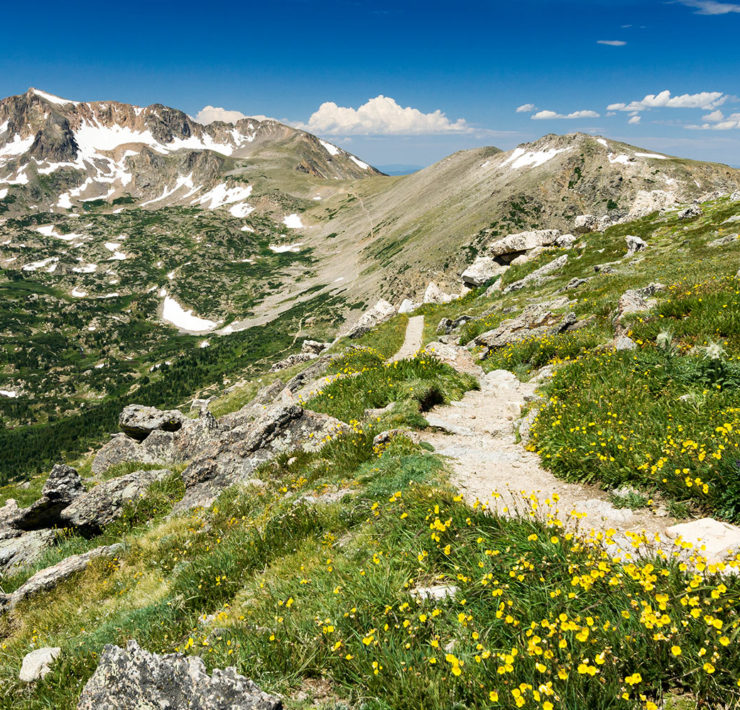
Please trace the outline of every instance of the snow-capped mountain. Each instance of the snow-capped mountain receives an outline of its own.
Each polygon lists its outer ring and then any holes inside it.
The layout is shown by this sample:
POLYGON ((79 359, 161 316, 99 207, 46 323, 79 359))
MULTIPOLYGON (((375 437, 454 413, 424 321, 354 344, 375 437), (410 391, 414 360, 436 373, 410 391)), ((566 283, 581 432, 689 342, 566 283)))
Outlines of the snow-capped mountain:
POLYGON ((161 207, 167 204, 200 205, 213 209, 229 205, 242 215, 250 209, 245 202, 251 191, 238 176, 244 161, 259 155, 262 163, 270 162, 326 180, 362 178, 379 172, 349 153, 314 136, 269 119, 245 118, 232 125, 221 122, 201 125, 181 111, 158 104, 142 107, 111 101, 81 102, 68 100, 31 88, 24 94, 0 100, 0 199, 12 193, 20 205, 39 205, 56 210, 67 210, 84 201, 125 199, 141 206, 161 207))

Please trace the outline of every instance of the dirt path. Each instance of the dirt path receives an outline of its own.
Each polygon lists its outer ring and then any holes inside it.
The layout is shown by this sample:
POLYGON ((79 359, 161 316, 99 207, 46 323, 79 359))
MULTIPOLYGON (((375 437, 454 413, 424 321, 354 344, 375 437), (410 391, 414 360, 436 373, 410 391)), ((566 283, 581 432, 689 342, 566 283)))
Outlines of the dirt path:
POLYGON ((631 549, 630 541, 624 533, 631 531, 638 533, 644 531, 651 541, 656 533, 665 541, 664 529, 675 522, 672 518, 658 516, 648 510, 632 511, 626 508, 618 509, 611 504, 603 491, 590 486, 566 483, 542 468, 537 454, 528 451, 516 441, 513 424, 525 402, 534 395, 537 384, 521 382, 509 371, 495 371, 481 376, 481 391, 470 391, 460 401, 434 409, 425 417, 436 430, 423 433, 421 439, 433 445, 437 453, 449 457, 453 482, 472 506, 478 501, 493 511, 505 514, 518 510, 527 512, 531 510, 525 499, 534 493, 538 501, 538 514, 553 515, 571 528, 577 525, 583 531, 618 531, 614 538, 618 547, 626 552, 631 549))
POLYGON ((403 344, 397 353, 389 359, 391 362, 411 357, 422 347, 423 332, 424 324, 424 315, 410 317, 408 322, 405 337, 403 344))

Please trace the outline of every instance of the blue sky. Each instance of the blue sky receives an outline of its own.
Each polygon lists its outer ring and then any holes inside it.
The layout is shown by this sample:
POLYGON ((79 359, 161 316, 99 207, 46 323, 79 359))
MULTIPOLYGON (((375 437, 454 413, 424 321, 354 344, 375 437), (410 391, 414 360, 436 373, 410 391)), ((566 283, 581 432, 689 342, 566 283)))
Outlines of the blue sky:
POLYGON ((205 105, 248 114, 263 114, 303 125, 379 166, 394 163, 425 165, 459 149, 488 144, 507 149, 547 133, 592 132, 664 152, 740 165, 740 4, 724 0, 628 1, 490 0, 363 2, 359 0, 204 2, 53 2, 42 0, 31 7, 18 2, 5 5, 0 30, 0 95, 17 94, 32 86, 69 98, 82 100, 111 99, 143 105, 157 102, 177 107, 196 117, 205 105))

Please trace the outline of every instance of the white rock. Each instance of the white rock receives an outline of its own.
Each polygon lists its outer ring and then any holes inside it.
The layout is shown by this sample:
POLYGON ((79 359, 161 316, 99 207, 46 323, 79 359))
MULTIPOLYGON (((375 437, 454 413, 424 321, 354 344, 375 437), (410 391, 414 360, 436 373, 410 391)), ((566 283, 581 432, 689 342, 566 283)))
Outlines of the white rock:
POLYGON ((435 282, 429 282, 423 298, 423 304, 441 304, 448 303, 453 300, 453 296, 442 291, 435 282))
POLYGON ((549 246, 555 243, 555 241, 560 235, 560 231, 556 229, 549 229, 545 230, 534 230, 508 235, 502 239, 492 243, 488 249, 491 256, 499 256, 529 250, 538 247, 549 246))
POLYGON ((703 548, 701 552, 709 563, 716 563, 728 556, 734 550, 740 550, 740 527, 710 518, 704 518, 687 523, 677 524, 666 529, 666 535, 673 540, 680 537, 683 541, 691 543, 695 548, 703 548))
POLYGON ((418 587, 410 590, 410 594, 414 597, 421 600, 441 600, 446 598, 455 596, 458 590, 456 586, 450 585, 434 585, 426 587, 418 587))
POLYGON ((560 236, 556 239, 555 244, 559 247, 566 249, 570 249, 577 240, 577 237, 571 234, 565 234, 560 236))
POLYGON ((61 650, 60 647, 44 647, 33 651, 29 653, 24 657, 19 675, 19 679, 24 682, 29 683, 37 680, 46 676, 51 670, 50 666, 59 655, 61 650))
POLYGON ((403 300, 398 310, 398 314, 403 314, 410 313, 417 309, 420 305, 408 298, 403 300))
POLYGON ((629 217, 634 219, 640 217, 645 216, 654 212, 667 209, 673 207, 677 202, 675 193, 658 190, 649 191, 639 190, 629 212, 629 217))
POLYGON ((621 335, 616 338, 615 337, 614 346, 617 351, 634 350, 637 348, 637 345, 632 339, 625 335, 621 335))
POLYGON ((574 222, 574 231, 578 234, 588 233, 596 229, 598 221, 594 215, 587 214, 585 215, 577 215, 574 222))
POLYGON ((492 257, 482 256, 478 256, 475 261, 462 272, 461 277, 464 283, 474 286, 478 286, 482 285, 494 277, 499 275, 505 271, 507 267, 498 263, 492 257))
POLYGON ((384 299, 380 299, 374 306, 364 313, 349 333, 349 337, 357 337, 366 332, 375 326, 395 315, 396 311, 394 306, 384 299))

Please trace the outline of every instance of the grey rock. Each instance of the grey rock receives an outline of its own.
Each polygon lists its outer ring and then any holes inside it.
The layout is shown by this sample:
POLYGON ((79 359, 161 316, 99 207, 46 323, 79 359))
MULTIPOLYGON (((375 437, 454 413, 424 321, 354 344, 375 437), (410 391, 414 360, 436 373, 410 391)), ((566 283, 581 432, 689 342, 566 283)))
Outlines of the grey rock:
POLYGON ((577 240, 577 237, 571 234, 565 234, 558 237, 555 241, 556 246, 566 249, 570 249, 574 245, 577 240))
POLYGON ((385 407, 379 408, 369 408, 364 410, 364 416, 373 419, 378 418, 393 411, 394 407, 395 409, 396 402, 392 402, 385 407))
POLYGON ((372 307, 366 311, 348 333, 348 337, 352 338, 356 338, 368 332, 376 326, 392 317, 396 312, 395 308, 388 301, 381 299, 372 307))
POLYGON ((302 353, 307 353, 311 354, 318 355, 329 347, 330 343, 326 343, 308 339, 303 341, 302 346, 302 353))
POLYGON ((447 334, 451 331, 452 327, 452 320, 444 316, 439 322, 435 332, 438 334, 447 334))
POLYGON ((519 316, 503 321, 497 328, 483 333, 475 338, 474 344, 486 347, 490 351, 527 338, 555 334, 568 330, 576 321, 575 315, 570 313, 566 316, 554 313, 544 304, 536 304, 526 307, 519 316))
POLYGON ((593 215, 587 214, 585 215, 579 215, 575 217, 574 226, 574 232, 577 234, 583 234, 597 230, 598 224, 598 219, 593 215))
POLYGON ((62 512, 61 517, 65 524, 88 532, 97 532, 116 519, 123 513, 125 505, 143 496, 152 483, 162 480, 172 474, 168 469, 136 471, 102 483, 80 496, 62 512))
POLYGON ((6 528, 0 531, 0 575, 11 574, 36 562, 48 548, 54 544, 58 533, 54 530, 35 530, 27 532, 6 528))
POLYGON ((679 220, 685 220, 697 217, 703 214, 702 208, 697 205, 692 205, 680 211, 677 216, 679 220))
POLYGON ((473 286, 481 286, 492 278, 501 274, 507 269, 507 266, 499 263, 492 257, 484 256, 478 256, 475 261, 462 272, 461 278, 464 283, 473 286))
POLYGON ((17 510, 13 519, 6 519, 6 524, 21 530, 36 530, 53 527, 60 524, 60 513, 85 490, 80 477, 76 470, 64 464, 55 464, 42 490, 42 496, 27 508, 17 510))
POLYGON ((270 368, 270 372, 277 372, 294 366, 295 365, 312 360, 317 358, 317 354, 313 352, 303 352, 299 353, 295 353, 290 355, 286 358, 273 364, 270 368))
POLYGON ((102 546, 81 554, 73 555, 50 567, 39 571, 31 577, 20 587, 12 593, 0 599, 0 613, 14 609, 17 604, 37 594, 53 588, 62 581, 83 570, 89 565, 91 561, 99 557, 112 557, 120 553, 124 549, 120 543, 109 546, 102 546))
POLYGON ((644 240, 639 237, 632 235, 627 235, 625 238, 627 245, 628 250, 626 255, 630 256, 647 248, 647 244, 644 240))
POLYGON ((539 413, 539 408, 533 407, 519 420, 517 428, 519 434, 522 442, 525 446, 530 441, 531 435, 531 429, 537 416, 539 413))
POLYGON ((185 416, 177 410, 162 410, 141 405, 132 404, 125 407, 119 417, 119 426, 127 435, 137 440, 142 441, 155 430, 160 430, 173 432, 179 430, 182 426, 185 416))
POLYGON ((617 351, 633 350, 637 349, 637 345, 632 339, 625 335, 621 335, 616 338, 615 337, 614 346, 617 351))
POLYGON ((547 277, 564 267, 568 260, 568 255, 565 254, 552 261, 529 274, 522 279, 511 284, 504 288, 504 293, 520 290, 532 284, 540 284, 547 277))
POLYGON ((620 318, 624 315, 648 310, 650 306, 644 296, 638 290, 630 289, 621 296, 618 303, 618 315, 620 318))
POLYGON ((708 243, 708 247, 719 247, 737 243, 739 235, 737 234, 731 234, 714 240, 708 243))
POLYGON ((549 229, 545 230, 533 230, 514 234, 510 234, 505 237, 490 244, 488 250, 491 257, 502 257, 515 256, 538 247, 550 246, 554 244, 556 239, 560 236, 560 231, 556 229, 549 229))
POLYGON ((206 710, 281 710, 283 706, 280 698, 265 693, 252 681, 237 673, 235 668, 216 669, 209 675, 203 662, 198 656, 186 656, 182 654, 157 654, 141 649, 135 641, 129 641, 125 649, 112 645, 105 645, 96 672, 88 681, 78 701, 77 710, 172 710, 188 708, 206 710))
POLYGON ((579 278, 575 277, 569 281, 561 290, 565 291, 566 290, 571 290, 575 289, 588 282, 591 278, 579 278))
POLYGON ((434 601, 438 601, 453 597, 457 594, 458 588, 453 585, 433 585, 429 586, 412 588, 409 592, 411 596, 421 601, 429 600, 434 601))
POLYGON ((594 271, 597 273, 610 274, 615 272, 616 262, 608 263, 594 265, 594 271))
POLYGON ((54 661, 59 655, 61 651, 61 647, 44 647, 35 650, 29 653, 24 657, 19 675, 19 679, 24 682, 29 683, 45 677, 51 671, 51 666, 54 661))

